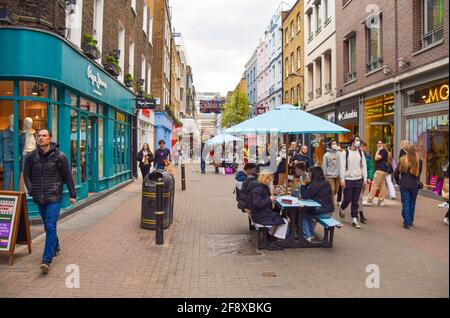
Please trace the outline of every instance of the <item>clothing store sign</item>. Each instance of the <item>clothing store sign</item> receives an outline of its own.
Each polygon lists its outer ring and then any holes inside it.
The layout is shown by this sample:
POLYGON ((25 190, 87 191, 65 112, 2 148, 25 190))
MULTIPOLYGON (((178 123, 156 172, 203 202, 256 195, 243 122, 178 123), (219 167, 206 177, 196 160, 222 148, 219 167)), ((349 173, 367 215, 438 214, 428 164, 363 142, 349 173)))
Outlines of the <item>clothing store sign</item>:
POLYGON ((27 244, 30 255, 31 253, 31 242, 30 227, 28 217, 26 197, 25 193, 21 192, 5 191, 0 191, 0 254, 9 254, 9 265, 12 265, 12 260, 16 243, 17 244, 27 244))
POLYGON ((93 73, 93 69, 91 65, 88 65, 87 70, 87 76, 89 80, 90 80, 93 87, 93 93, 94 93, 99 96, 102 96, 102 93, 100 91, 101 88, 106 89, 107 89, 107 83, 102 80, 99 73, 98 72, 95 74, 93 73))
POLYGON ((358 110, 354 109, 353 109, 346 111, 342 111, 338 112, 338 117, 337 115, 338 121, 338 123, 346 122, 347 121, 354 120, 358 118, 358 110))

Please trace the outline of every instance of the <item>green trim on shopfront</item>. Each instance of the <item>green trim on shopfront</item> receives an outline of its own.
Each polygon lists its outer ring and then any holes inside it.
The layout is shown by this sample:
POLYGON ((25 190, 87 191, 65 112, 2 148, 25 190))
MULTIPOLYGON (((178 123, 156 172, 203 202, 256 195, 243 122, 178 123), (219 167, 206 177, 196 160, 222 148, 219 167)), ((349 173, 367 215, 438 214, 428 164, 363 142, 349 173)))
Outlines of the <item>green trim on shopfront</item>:
MULTIPOLYGON (((21 100, 43 102, 47 104, 47 128, 51 131, 56 127, 57 141, 60 145, 60 150, 67 155, 72 168, 72 161, 76 159, 77 173, 76 188, 78 201, 88 197, 89 192, 100 192, 113 188, 118 184, 131 179, 131 158, 130 147, 132 106, 136 96, 107 73, 97 64, 88 59, 65 40, 53 34, 37 30, 10 28, 0 28, 0 42, 9 44, 0 51, 0 80, 14 81, 14 96, 0 96, 0 100, 8 100, 13 102, 14 110, 14 153, 18 154, 19 104, 21 100), (81 184, 80 149, 80 137, 81 115, 86 117, 86 148, 88 144, 88 127, 92 122, 96 124, 92 132, 96 140, 91 144, 95 159, 91 172, 94 179, 89 182, 88 174, 89 166, 85 168, 85 182, 81 184), (30 96, 19 96, 19 81, 34 81, 43 82, 49 85, 48 99, 30 96), (71 111, 77 109, 77 149, 75 159, 71 154, 72 120, 71 111), (99 176, 99 118, 103 123, 103 177, 99 176), (80 109, 80 97, 97 104, 97 113, 90 113, 80 109), (92 74, 99 76, 107 88, 94 86, 87 74, 90 67, 92 74), (52 128, 53 107, 57 107, 57 126, 52 128), (71 106, 71 95, 77 95, 77 107, 71 106), (53 87, 57 88, 59 100, 53 101, 53 87), (98 113, 99 105, 103 105, 103 114, 98 113), (120 137, 115 134, 116 130, 122 132, 120 137)), ((37 206, 28 198, 29 218, 40 218, 37 206)), ((65 186, 61 208, 70 208, 68 191, 65 186)), ((14 190, 19 190, 20 175, 15 173, 13 181, 14 190)), ((14 161, 14 171, 19 171, 19 161, 14 161)), ((86 150, 85 157, 89 156, 86 150)))

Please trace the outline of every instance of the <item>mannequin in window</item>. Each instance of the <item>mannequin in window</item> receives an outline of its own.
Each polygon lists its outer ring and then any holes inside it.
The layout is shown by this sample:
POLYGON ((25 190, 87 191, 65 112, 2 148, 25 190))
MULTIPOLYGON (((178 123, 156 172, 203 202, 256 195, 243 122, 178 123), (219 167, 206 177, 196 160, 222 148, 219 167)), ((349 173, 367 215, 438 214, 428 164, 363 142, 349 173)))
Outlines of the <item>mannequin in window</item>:
MULTIPOLYGON (((0 167, 3 168, 3 189, 8 190, 12 189, 11 184, 14 174, 14 149, 13 145, 14 131, 14 114, 11 114, 8 119, 9 119, 9 126, 5 129, 0 132, 0 167)), ((23 149, 25 134, 20 134, 19 139, 19 159, 20 159, 23 149)))
POLYGON ((35 135, 36 131, 32 128, 33 124, 33 119, 29 117, 24 118, 23 127, 24 127, 23 134, 25 135, 24 140, 23 158, 27 153, 34 151, 36 148, 36 140, 35 135))

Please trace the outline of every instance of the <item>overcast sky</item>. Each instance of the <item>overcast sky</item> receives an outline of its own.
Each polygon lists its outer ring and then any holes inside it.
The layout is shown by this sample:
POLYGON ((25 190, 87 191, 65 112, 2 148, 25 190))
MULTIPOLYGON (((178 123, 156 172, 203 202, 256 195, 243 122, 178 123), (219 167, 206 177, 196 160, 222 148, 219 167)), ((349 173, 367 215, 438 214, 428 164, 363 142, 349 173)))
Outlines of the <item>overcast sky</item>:
MULTIPOLYGON (((193 67, 194 83, 197 92, 219 92, 225 96, 229 90, 234 90, 244 71, 245 64, 250 58, 259 41, 260 36, 270 22, 271 17, 282 1, 276 0, 169 0, 172 11, 173 27, 182 34, 187 53, 188 63, 193 67)), ((286 0, 287 5, 293 5, 296 0, 286 0)))

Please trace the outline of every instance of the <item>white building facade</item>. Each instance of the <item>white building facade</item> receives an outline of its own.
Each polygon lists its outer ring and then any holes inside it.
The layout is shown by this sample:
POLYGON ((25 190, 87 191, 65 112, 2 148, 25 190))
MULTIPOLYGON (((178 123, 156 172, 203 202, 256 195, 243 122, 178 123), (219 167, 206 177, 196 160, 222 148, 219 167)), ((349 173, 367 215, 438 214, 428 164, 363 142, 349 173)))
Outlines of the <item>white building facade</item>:
POLYGON ((305 68, 304 77, 304 93, 306 104, 306 111, 311 111, 320 112, 319 108, 325 107, 335 103, 336 73, 336 36, 335 13, 335 0, 310 0, 305 2, 304 7, 305 16, 304 21, 305 39, 304 62, 305 68))

